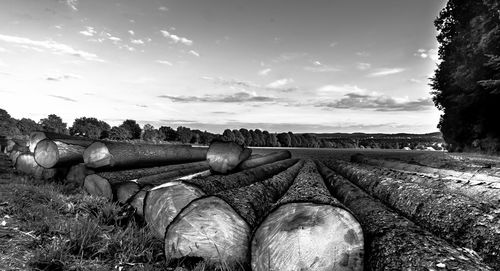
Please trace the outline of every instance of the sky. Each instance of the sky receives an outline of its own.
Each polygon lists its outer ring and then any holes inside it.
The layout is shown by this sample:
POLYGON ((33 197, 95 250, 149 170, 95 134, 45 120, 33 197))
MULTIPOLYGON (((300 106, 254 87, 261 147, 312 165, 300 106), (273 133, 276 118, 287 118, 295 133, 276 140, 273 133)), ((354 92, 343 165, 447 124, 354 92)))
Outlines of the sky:
POLYGON ((440 113, 433 105, 429 83, 438 62, 436 34, 433 22, 447 1, 440 0, 215 0, 0 0, 0 106, 16 118, 29 117, 36 121, 55 113, 71 126, 75 117, 94 117, 117 126, 126 119, 133 119, 142 125, 149 123, 157 128, 161 126, 183 126, 220 133, 225 129, 263 129, 272 132, 344 132, 421 133, 436 132, 440 113))

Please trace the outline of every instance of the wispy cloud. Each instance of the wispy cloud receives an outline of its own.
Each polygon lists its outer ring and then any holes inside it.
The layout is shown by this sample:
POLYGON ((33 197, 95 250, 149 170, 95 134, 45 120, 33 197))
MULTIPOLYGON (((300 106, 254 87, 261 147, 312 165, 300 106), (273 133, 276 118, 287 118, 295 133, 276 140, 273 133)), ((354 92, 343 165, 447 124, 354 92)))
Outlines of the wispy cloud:
POLYGON ((329 47, 334 47, 338 45, 340 43, 336 42, 331 42, 329 45, 329 47))
POLYGON ((168 8, 164 6, 160 6, 158 9, 158 10, 163 11, 168 11, 168 8))
POLYGON ((175 43, 179 43, 179 42, 185 45, 187 45, 189 46, 193 44, 193 41, 187 38, 178 36, 169 32, 165 30, 160 30, 161 34, 166 38, 168 38, 174 42, 175 43))
POLYGON ((135 32, 132 30, 128 30, 128 33, 133 36, 134 34, 135 36, 135 32))
POLYGON ((173 65, 171 62, 164 60, 157 60, 154 62, 161 64, 170 66, 174 66, 173 65))
POLYGON ((80 34, 91 37, 95 35, 97 33, 94 28, 95 27, 87 26, 86 25, 85 30, 79 32, 80 34))
POLYGON ((200 54, 197 52, 193 50, 191 50, 190 49, 189 54, 193 55, 197 57, 200 57, 200 54))
POLYGON ((428 49, 430 50, 422 49, 418 49, 416 53, 413 54, 424 59, 430 59, 437 62, 438 60, 439 62, 439 57, 438 50, 436 49, 428 49))
POLYGON ((232 103, 255 102, 274 102, 277 98, 266 96, 252 95, 246 92, 237 92, 237 93, 225 95, 213 95, 215 96, 208 95, 197 97, 199 96, 177 96, 163 95, 157 96, 161 98, 166 98, 172 100, 173 102, 188 103, 195 102, 218 103, 232 103))
POLYGON ((66 101, 73 102, 78 102, 75 100, 67 97, 55 95, 48 95, 48 96, 52 97, 66 101))
POLYGON ((75 56, 80 57, 86 60, 92 61, 105 62, 95 54, 75 49, 68 45, 56 42, 51 40, 42 41, 30 40, 32 39, 22 37, 5 35, 0 34, 0 41, 1 41, 17 45, 26 48, 39 51, 48 50, 56 54, 63 54, 75 56))
POLYGON ((265 68, 267 69, 263 69, 258 72, 259 75, 264 76, 268 75, 272 70, 269 68, 265 68))
POLYGON ((308 53, 301 53, 293 52, 291 53, 283 53, 279 55, 279 56, 272 59, 271 62, 278 63, 286 62, 302 58, 308 55, 306 54, 308 53))
POLYGON ((426 110, 433 107, 433 103, 430 97, 428 98, 423 98, 412 101, 408 99, 398 99, 384 95, 374 95, 354 93, 348 93, 341 98, 330 102, 320 102, 316 104, 317 107, 321 107, 333 109, 371 109, 377 111, 419 111, 426 110))
POLYGON ((78 6, 78 0, 66 0, 65 2, 67 6, 71 8, 74 11, 78 11, 77 4, 78 6))
POLYGON ((139 45, 145 44, 143 43, 145 42, 140 39, 133 39, 132 38, 131 43, 139 45))
POLYGON ((365 51, 359 51, 361 52, 356 52, 356 55, 360 57, 369 57, 370 55, 370 53, 365 51))
POLYGON ((314 61, 313 64, 313 66, 308 66, 304 67, 304 70, 311 72, 323 73, 326 72, 335 72, 340 71, 340 68, 329 65, 323 64, 319 61, 314 61))
POLYGON ((355 85, 351 85, 347 84, 343 85, 333 85, 329 84, 331 85, 326 85, 322 86, 317 89, 317 94, 319 94, 319 96, 334 96, 339 94, 344 95, 342 94, 353 93, 365 93, 368 91, 355 85))
POLYGON ((82 77, 78 75, 72 74, 56 74, 54 75, 50 75, 45 78, 46 80, 51 81, 59 81, 71 79, 81 79, 82 77))
POLYGON ((268 88, 280 88, 284 86, 294 82, 295 81, 291 78, 284 78, 272 82, 267 85, 268 88))
POLYGON ((379 77, 391 75, 400 73, 406 70, 403 68, 381 68, 383 69, 378 69, 374 72, 369 74, 368 76, 371 77, 379 77))
POLYGON ((363 70, 367 70, 371 68, 371 64, 370 63, 366 63, 360 62, 362 63, 357 63, 356 67, 358 68, 356 69, 363 70))

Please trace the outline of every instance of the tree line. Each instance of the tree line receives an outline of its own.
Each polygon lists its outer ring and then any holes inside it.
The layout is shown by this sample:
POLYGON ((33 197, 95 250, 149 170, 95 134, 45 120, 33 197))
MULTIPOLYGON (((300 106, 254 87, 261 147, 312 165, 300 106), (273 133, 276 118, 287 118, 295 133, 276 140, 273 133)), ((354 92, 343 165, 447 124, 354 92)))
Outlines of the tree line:
POLYGON ((440 62, 431 83, 433 90, 433 98, 436 105, 443 112, 438 126, 451 151, 471 151, 500 152, 500 126, 497 121, 500 113, 500 2, 496 0, 449 0, 434 23, 438 31, 437 39, 440 44, 439 51, 440 62))

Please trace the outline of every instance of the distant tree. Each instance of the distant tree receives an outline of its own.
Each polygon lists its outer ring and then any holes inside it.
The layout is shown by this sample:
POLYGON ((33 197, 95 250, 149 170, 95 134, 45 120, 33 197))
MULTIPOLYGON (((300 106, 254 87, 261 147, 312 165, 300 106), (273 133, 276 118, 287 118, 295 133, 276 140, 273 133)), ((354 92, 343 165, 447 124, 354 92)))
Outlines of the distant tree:
POLYGON ((245 140, 245 144, 243 145, 247 146, 251 146, 253 144, 252 139, 252 137, 250 133, 247 129, 243 128, 242 128, 239 130, 241 134, 244 138, 245 140))
POLYGON ((178 139, 178 132, 170 127, 165 126, 161 126, 159 129, 160 137, 162 140, 169 141, 177 141, 178 139))
POLYGON ((41 128, 34 120, 27 118, 22 118, 21 120, 17 121, 16 125, 17 127, 23 135, 29 135, 30 133, 41 129, 41 128))
POLYGON ((190 128, 185 127, 181 126, 179 126, 178 128, 177 126, 177 131, 179 139, 182 143, 188 143, 191 141, 192 135, 190 128))
POLYGON ((289 144, 293 147, 300 147, 300 142, 297 138, 292 132, 288 132, 289 136, 290 136, 290 140, 291 144, 289 144))
POLYGON ((130 131, 122 127, 119 127, 116 126, 112 127, 109 133, 109 138, 115 140, 127 140, 132 138, 130 131))
POLYGON ((148 141, 156 141, 161 139, 160 133, 159 130, 155 129, 154 126, 153 126, 149 124, 145 124, 143 128, 142 137, 143 140, 148 141))
POLYGON ((5 136, 14 136, 19 135, 21 134, 20 130, 16 127, 16 122, 5 109, 0 109, 0 135, 5 136))
POLYGON ((140 139, 142 130, 139 125, 140 124, 137 124, 135 120, 132 120, 128 119, 124 121, 119 127, 123 128, 129 131, 131 135, 131 139, 140 139))
POLYGON ((44 118, 40 120, 39 125, 41 125, 42 130, 50 132, 58 133, 63 134, 68 134, 67 124, 63 122, 61 118, 58 116, 54 114, 50 114, 47 118, 44 118))
POLYGON ((239 130, 235 129, 232 132, 234 136, 234 141, 239 144, 241 145, 245 145, 245 138, 241 133, 239 130))
POLYGON ((81 117, 76 119, 73 123, 72 127, 70 127, 70 135, 79 135, 87 137, 94 139, 101 139, 107 137, 111 128, 110 125, 105 122, 92 117, 89 118, 85 117, 81 117))
POLYGON ((235 141, 235 136, 233 132, 229 129, 225 129, 222 135, 223 139, 226 141, 235 141))
POLYGON ((292 146, 291 141, 290 134, 286 133, 281 133, 277 135, 277 138, 282 147, 290 147, 292 146))
POLYGON ((216 137, 216 135, 212 133, 210 133, 206 131, 204 131, 201 135, 200 139, 200 143, 202 144, 209 145, 216 137))
POLYGON ((276 133, 271 133, 273 134, 269 134, 269 146, 272 147, 279 147, 281 146, 278 140, 277 135, 276 133))

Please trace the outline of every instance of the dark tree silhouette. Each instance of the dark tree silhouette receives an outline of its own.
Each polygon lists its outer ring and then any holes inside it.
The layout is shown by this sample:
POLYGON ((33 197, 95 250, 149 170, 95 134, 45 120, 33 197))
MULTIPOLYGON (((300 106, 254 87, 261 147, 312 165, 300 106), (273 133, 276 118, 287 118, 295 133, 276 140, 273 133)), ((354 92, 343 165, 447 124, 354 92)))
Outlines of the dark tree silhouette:
POLYGON ((161 126, 159 129, 160 137, 162 140, 169 141, 174 141, 178 140, 178 134, 176 130, 175 130, 170 127, 165 126, 161 126))
POLYGON ((27 118, 22 118, 21 120, 17 121, 16 126, 20 131, 23 135, 28 135, 32 132, 40 130, 41 128, 34 120, 27 118))
POLYGON ((130 131, 120 126, 120 127, 115 126, 113 127, 112 127, 109 133, 109 138, 115 140, 127 140, 132 138, 130 131))
POLYGON ((111 128, 110 125, 103 121, 99 120, 95 118, 80 117, 80 118, 75 119, 71 128, 70 129, 70 135, 79 135, 87 137, 94 139, 102 139, 107 137, 111 128))
POLYGON ((129 131, 131 135, 131 139, 140 139, 142 130, 139 125, 140 124, 137 124, 135 120, 132 120, 128 119, 124 121, 119 127, 123 128, 129 131))
POLYGON ((44 131, 53 132, 63 134, 68 134, 67 124, 63 122, 61 118, 55 114, 51 114, 46 118, 41 119, 39 123, 44 131))

